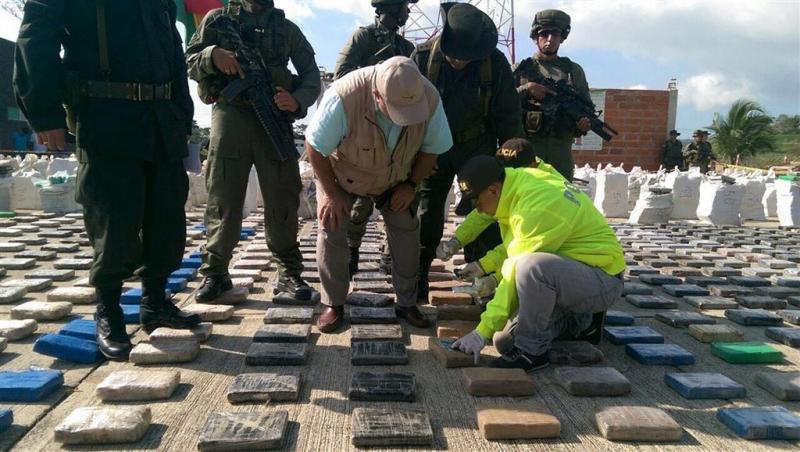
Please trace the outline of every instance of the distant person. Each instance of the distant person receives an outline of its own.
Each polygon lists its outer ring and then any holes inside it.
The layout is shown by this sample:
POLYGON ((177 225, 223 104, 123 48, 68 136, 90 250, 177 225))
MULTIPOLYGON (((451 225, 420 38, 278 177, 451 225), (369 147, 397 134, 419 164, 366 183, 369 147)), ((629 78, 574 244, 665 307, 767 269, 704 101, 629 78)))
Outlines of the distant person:
POLYGON ((12 132, 11 136, 15 152, 26 152, 29 148, 29 144, 31 133, 30 129, 26 127, 23 127, 18 130, 12 132))
POLYGON ((665 141, 663 148, 662 159, 662 164, 665 169, 670 170, 677 168, 681 170, 685 170, 684 160, 682 150, 683 144, 677 139, 680 134, 677 130, 671 130, 669 133, 669 139, 665 141))
POLYGON ((715 163, 717 159, 713 152, 712 147, 708 140, 709 133, 698 129, 693 133, 693 142, 688 145, 683 153, 687 168, 695 166, 700 168, 701 173, 705 174, 708 173, 712 162, 715 163))

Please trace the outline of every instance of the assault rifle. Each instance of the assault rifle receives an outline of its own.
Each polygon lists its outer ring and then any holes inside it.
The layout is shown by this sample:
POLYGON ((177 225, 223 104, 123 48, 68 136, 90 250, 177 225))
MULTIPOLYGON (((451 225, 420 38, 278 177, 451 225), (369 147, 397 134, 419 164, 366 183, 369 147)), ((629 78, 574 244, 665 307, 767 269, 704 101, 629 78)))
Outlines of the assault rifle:
POLYGON ((598 117, 603 110, 596 110, 593 104, 587 100, 564 79, 558 81, 548 78, 543 77, 535 81, 545 86, 549 89, 556 93, 547 96, 542 102, 542 111, 545 116, 557 117, 562 115, 576 123, 584 116, 590 120, 591 130, 606 141, 610 141, 618 132, 598 117))
POLYGON ((286 161, 296 150, 292 133, 285 125, 284 113, 279 110, 273 100, 275 93, 272 83, 272 77, 259 53, 244 43, 239 28, 239 23, 228 14, 220 14, 206 26, 219 35, 224 48, 234 51, 238 62, 244 73, 245 77, 241 79, 238 75, 220 92, 224 97, 231 99, 239 96, 252 106, 258 119, 281 161, 286 161))

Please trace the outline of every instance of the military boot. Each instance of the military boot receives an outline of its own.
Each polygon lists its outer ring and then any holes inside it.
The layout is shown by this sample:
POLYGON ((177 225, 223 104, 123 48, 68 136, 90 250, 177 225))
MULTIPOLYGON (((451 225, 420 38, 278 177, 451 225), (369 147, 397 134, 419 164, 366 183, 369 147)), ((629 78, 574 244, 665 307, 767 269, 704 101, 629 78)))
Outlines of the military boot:
POLYGON ((355 274, 358 272, 360 255, 360 251, 359 247, 351 247, 350 249, 349 272, 351 281, 353 279, 355 274))
POLYGON ((186 314, 173 304, 170 299, 165 298, 166 278, 145 278, 142 283, 143 285, 143 296, 141 304, 140 317, 140 322, 145 332, 149 334, 156 329, 162 327, 177 329, 189 329, 193 328, 199 324, 201 320, 199 316, 195 314, 186 314))
POLYGON ((284 293, 288 294, 293 298, 299 301, 310 301, 313 294, 313 290, 300 276, 294 275, 290 276, 281 274, 274 290, 274 294, 284 293))
POLYGON ((121 287, 113 287, 96 288, 98 303, 94 317, 96 324, 96 339, 99 349, 104 356, 110 360, 123 361, 128 359, 132 346, 126 330, 122 310, 120 305, 121 287))
POLYGON ((211 275, 205 277, 201 286, 195 294, 195 299, 200 302, 206 302, 213 301, 225 292, 233 289, 233 285, 229 275, 211 275))

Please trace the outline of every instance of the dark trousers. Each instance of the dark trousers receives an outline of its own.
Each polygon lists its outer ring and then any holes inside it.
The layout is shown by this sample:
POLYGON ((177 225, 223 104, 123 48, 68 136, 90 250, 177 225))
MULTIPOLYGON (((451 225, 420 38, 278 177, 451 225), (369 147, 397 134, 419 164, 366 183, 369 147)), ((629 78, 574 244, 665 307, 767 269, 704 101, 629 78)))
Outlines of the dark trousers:
MULTIPOLYGON (((90 273, 90 283, 96 288, 109 288, 120 287, 125 279, 136 273, 144 280, 164 280, 179 267, 185 247, 186 225, 184 206, 188 193, 188 179, 181 160, 168 161, 164 160, 146 161, 119 155, 87 152, 80 149, 76 199, 83 206, 86 231, 94 249, 94 260, 90 273)), ((163 149, 156 149, 155 156, 166 155, 163 149)))
MULTIPOLYGON (((419 212, 420 222, 420 242, 421 248, 418 287, 419 293, 418 298, 426 298, 428 293, 428 274, 432 262, 435 257, 436 249, 441 240, 443 234, 445 215, 444 209, 448 194, 451 189, 456 174, 456 170, 446 165, 440 165, 436 172, 422 183, 421 187, 419 212)), ((476 260, 484 256, 487 251, 492 249, 502 242, 498 225, 494 225, 486 230, 472 243, 465 247, 465 260, 470 261, 476 260)))

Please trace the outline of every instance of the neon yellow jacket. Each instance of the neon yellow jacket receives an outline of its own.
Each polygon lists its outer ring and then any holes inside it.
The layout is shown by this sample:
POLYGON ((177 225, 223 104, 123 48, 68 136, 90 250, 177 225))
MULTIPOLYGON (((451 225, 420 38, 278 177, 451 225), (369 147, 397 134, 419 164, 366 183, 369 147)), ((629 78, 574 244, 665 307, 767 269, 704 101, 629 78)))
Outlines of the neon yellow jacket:
MULTIPOLYGON (((550 253, 576 260, 590 266, 600 268, 610 275, 616 275, 624 271, 625 265, 622 248, 613 231, 588 197, 559 175, 534 168, 515 169, 508 168, 496 212, 492 218, 499 223, 507 257, 501 265, 501 279, 494 297, 488 304, 477 330, 485 339, 490 339, 496 331, 502 330, 508 320, 518 309, 518 298, 516 290, 516 264, 521 257, 536 252, 550 253)), ((487 218, 480 218, 481 223, 487 218)))
MULTIPOLYGON (((475 209, 465 217, 465 221, 456 229, 455 236, 462 247, 473 242, 489 226, 496 221, 492 216, 481 213, 475 209)), ((503 262, 507 259, 506 249, 511 239, 511 235, 507 233, 507 226, 501 223, 499 226, 503 242, 493 249, 487 252, 479 261, 482 268, 487 274, 494 274, 498 282, 503 278, 500 272, 503 262)), ((536 157, 534 163, 531 167, 536 168, 554 175, 561 177, 560 173, 551 166, 540 159, 536 157)))

